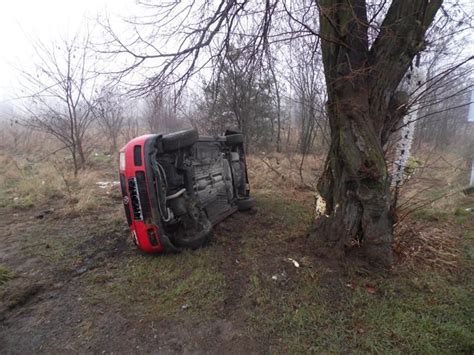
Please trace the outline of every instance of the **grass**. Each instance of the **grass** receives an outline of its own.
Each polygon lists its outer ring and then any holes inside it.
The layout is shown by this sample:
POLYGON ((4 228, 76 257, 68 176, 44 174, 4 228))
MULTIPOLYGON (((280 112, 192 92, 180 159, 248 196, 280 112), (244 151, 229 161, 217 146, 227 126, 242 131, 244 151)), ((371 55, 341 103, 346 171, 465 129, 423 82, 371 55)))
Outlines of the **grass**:
MULTIPOLYGON (((474 349, 474 279, 471 274, 474 269, 473 247, 474 243, 474 215, 465 213, 464 208, 462 213, 436 210, 426 210, 416 217, 424 221, 447 222, 455 226, 463 225, 463 243, 457 247, 464 249, 456 275, 442 269, 422 268, 405 270, 403 265, 390 276, 360 276, 353 270, 344 270, 343 275, 332 275, 325 270, 304 269, 295 275, 294 285, 289 289, 283 288, 259 275, 253 275, 252 286, 248 295, 249 299, 259 300, 256 307, 250 311, 254 329, 265 329, 268 336, 281 340, 275 347, 279 348, 283 343, 286 350, 293 352, 344 352, 351 351, 363 353, 395 352, 428 353, 472 353, 474 349), (323 280, 328 277, 335 277, 329 282, 323 280)), ((272 204, 273 210, 279 204, 272 204)), ((282 209, 281 214, 285 215, 286 211, 282 209)))
MULTIPOLYGON (((229 247, 229 238, 240 238, 238 248, 232 256, 238 259, 242 269, 233 271, 239 273, 241 291, 233 314, 244 322, 249 336, 265 339, 272 352, 313 353, 472 353, 474 349, 474 302, 472 296, 474 289, 472 259, 465 253, 456 273, 430 267, 411 268, 402 264, 391 274, 383 275, 364 272, 355 268, 334 269, 317 260, 304 240, 304 232, 309 225, 308 201, 287 200, 283 195, 256 192, 259 210, 255 223, 240 230, 227 232, 209 247, 176 255, 150 256, 134 253, 120 263, 116 270, 89 274, 88 300, 93 303, 112 302, 120 305, 121 309, 144 318, 155 317, 190 324, 211 322, 220 319, 229 290, 236 281, 233 274, 222 268, 222 251, 229 247), (300 267, 296 269, 287 257, 292 257, 299 261, 300 267), (296 244, 304 247, 292 249, 296 244)), ((470 223, 469 216, 436 211, 437 220, 420 215, 421 220, 437 223, 440 212, 444 221, 470 223)), ((472 239, 466 237, 460 248, 472 247, 472 239)), ((472 230, 466 227, 467 235, 472 235, 472 230)))
MULTIPOLYGON (((179 255, 170 255, 163 257, 136 255, 120 267, 120 274, 107 279, 105 286, 105 291, 95 288, 89 289, 90 302, 101 302, 112 295, 114 299, 136 314, 153 314, 163 318, 183 319, 194 316, 199 316, 200 320, 210 319, 217 316, 222 301, 225 284, 224 276, 217 269, 212 260, 212 249, 203 249, 193 252, 185 252, 179 255)), ((102 284, 101 276, 92 275, 93 281, 102 284)))
POLYGON ((378 353, 382 352, 397 353, 471 353, 474 349, 474 304, 472 296, 474 289, 471 275, 455 279, 447 275, 442 275, 427 271, 407 279, 406 275, 384 279, 366 279, 355 276, 342 278, 333 283, 323 283, 305 270, 295 278, 293 287, 289 290, 283 289, 278 285, 255 275, 252 278, 252 285, 247 295, 248 305, 255 304, 249 311, 249 318, 254 330, 263 330, 264 336, 274 341, 275 348, 294 353, 306 353, 310 351, 321 353, 333 352, 340 353, 351 351, 363 353, 378 353), (376 294, 369 293, 366 284, 375 285, 376 294), (354 290, 345 285, 358 285, 354 290))
POLYGON ((451 217, 451 213, 447 211, 443 210, 428 208, 424 209, 420 209, 413 212, 412 215, 415 219, 424 221, 429 222, 447 222, 450 218, 451 217))
MULTIPOLYGON (((218 318, 229 295, 228 289, 233 281, 227 279, 226 270, 222 269, 222 264, 230 262, 227 258, 241 259, 249 265, 256 261, 254 267, 259 267, 258 260, 251 251, 261 250, 270 238, 281 238, 282 242, 295 235, 286 233, 284 226, 294 232, 309 224, 308 211, 300 201, 287 202, 281 195, 277 198, 258 194, 258 205, 271 228, 268 235, 262 238, 264 231, 257 225, 241 234, 239 229, 227 233, 221 240, 218 235, 216 242, 209 247, 193 251, 186 251, 177 255, 151 256, 135 253, 121 263, 119 267, 120 272, 108 273, 99 272, 88 275, 93 286, 88 288, 89 302, 98 303, 113 299, 134 314, 140 314, 144 316, 151 314, 158 315, 163 318, 178 319, 188 322, 198 321, 202 322, 218 318), (241 255, 222 255, 232 238, 241 238, 241 255), (280 219, 282 211, 288 216, 285 220, 280 219)), ((243 285, 248 281, 244 276, 243 285)), ((231 265, 235 259, 230 259, 231 265)))
POLYGON ((13 274, 11 270, 7 267, 3 265, 0 264, 0 286, 1 286, 11 279, 13 278, 13 274))
MULTIPOLYGON (((249 304, 256 305, 248 311, 254 329, 262 329, 267 337, 280 340, 274 344, 275 348, 293 352, 339 353, 343 352, 378 353, 383 352, 408 353, 472 353, 474 349, 474 281, 472 274, 474 263, 472 256, 474 219, 472 215, 436 212, 436 216, 443 216, 443 220, 456 224, 465 223, 463 248, 467 248, 455 275, 445 270, 432 268, 413 270, 396 270, 393 275, 371 276, 358 275, 354 270, 344 270, 343 274, 332 274, 320 269, 303 268, 295 274, 292 287, 288 288, 271 281, 268 275, 254 273, 247 296, 249 304)), ((279 203, 271 203, 273 210, 279 203)), ((287 214, 283 208, 282 216, 287 214)))
MULTIPOLYGON (((319 353, 333 352, 338 353, 352 351, 363 353, 369 352, 412 353, 471 353, 474 349, 474 301, 472 294, 474 290, 472 257, 465 254, 456 275, 442 269, 424 268, 395 271, 392 275, 374 276, 359 275, 355 270, 344 270, 342 274, 331 272, 314 264, 304 265, 291 274, 284 284, 272 280, 271 275, 262 271, 262 266, 254 267, 245 299, 248 318, 253 330, 263 332, 263 337, 273 340, 275 349, 296 353, 314 352, 319 353)), ((259 196, 261 209, 265 216, 277 216, 282 225, 290 226, 289 233, 305 223, 307 216, 303 211, 304 205, 269 196, 259 196)), ((470 216, 436 211, 436 222, 442 215, 442 220, 454 223, 465 223, 470 216)), ((246 251, 246 257, 251 260, 261 256, 260 246, 268 239, 260 235, 258 242, 254 241, 246 251)), ((464 239, 464 246, 472 253, 472 237, 464 239)), ((464 229, 466 235, 472 235, 472 226, 464 229)), ((431 215, 432 211, 425 211, 421 218, 431 215)), ((273 227, 278 230, 281 224, 277 224, 273 227)), ((275 257, 280 253, 274 251, 275 257)))
MULTIPOLYGON (((289 201, 279 195, 257 194, 259 214, 265 217, 265 224, 260 230, 257 225, 247 229, 244 235, 232 231, 226 238, 241 236, 241 253, 236 255, 241 263, 248 266, 243 297, 235 307, 243 310, 243 317, 250 333, 269 340, 271 347, 278 351, 297 353, 316 352, 365 352, 468 353, 474 349, 473 335, 474 304, 471 296, 474 286, 467 263, 462 266, 463 272, 455 276, 443 270, 424 269, 396 272, 390 277, 360 275, 353 270, 333 273, 317 264, 303 262, 305 257, 297 252, 285 249, 309 224, 306 205, 298 201, 289 201), (286 257, 292 253, 303 264, 298 270, 286 261, 286 257), (369 293, 367 285, 373 285, 376 294, 369 293), (272 275, 283 279, 274 281, 272 275)), ((145 257, 138 255, 123 267, 119 277, 108 282, 107 294, 124 301, 136 312, 158 314, 162 317, 185 321, 207 321, 219 318, 219 311, 225 298, 226 276, 215 263, 219 251, 217 245, 208 248, 164 257, 145 257)))
POLYGON ((89 213, 94 210, 100 209, 110 202, 110 197, 120 198, 119 187, 113 186, 103 189, 98 188, 96 181, 112 181, 117 179, 115 174, 109 173, 116 158, 109 155, 92 155, 91 164, 95 169, 83 170, 75 177, 59 156, 57 161, 44 161, 32 163, 20 156, 13 156, 0 151, 0 207, 10 207, 17 210, 27 210, 35 207, 58 203, 58 201, 72 213, 89 213))
POLYGON ((21 237, 25 244, 24 251, 28 256, 41 258, 45 261, 55 266, 66 270, 76 260, 76 256, 74 255, 75 249, 88 235, 87 230, 76 221, 71 221, 67 227, 62 225, 57 221, 38 222, 20 233, 21 237))

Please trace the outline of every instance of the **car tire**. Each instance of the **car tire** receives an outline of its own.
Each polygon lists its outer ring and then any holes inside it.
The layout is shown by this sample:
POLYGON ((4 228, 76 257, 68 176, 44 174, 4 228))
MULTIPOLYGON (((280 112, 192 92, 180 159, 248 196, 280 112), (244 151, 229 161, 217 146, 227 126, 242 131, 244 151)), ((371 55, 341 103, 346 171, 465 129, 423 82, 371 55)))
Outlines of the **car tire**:
POLYGON ((188 146, 192 145, 198 141, 198 134, 197 130, 192 129, 188 130, 184 130, 168 134, 163 136, 162 140, 163 146, 163 151, 166 152, 174 151, 188 146))
POLYGON ((212 223, 206 218, 201 220, 202 226, 202 230, 194 234, 184 236, 180 238, 174 242, 177 247, 181 249, 190 249, 194 250, 205 246, 209 244, 213 237, 212 223))
POLYGON ((244 143, 244 139, 242 134, 234 134, 226 136, 226 144, 231 146, 235 145, 242 144, 244 143))
POLYGON ((247 211, 251 209, 255 206, 255 200, 252 198, 244 198, 246 199, 241 199, 236 201, 237 207, 239 211, 247 211))

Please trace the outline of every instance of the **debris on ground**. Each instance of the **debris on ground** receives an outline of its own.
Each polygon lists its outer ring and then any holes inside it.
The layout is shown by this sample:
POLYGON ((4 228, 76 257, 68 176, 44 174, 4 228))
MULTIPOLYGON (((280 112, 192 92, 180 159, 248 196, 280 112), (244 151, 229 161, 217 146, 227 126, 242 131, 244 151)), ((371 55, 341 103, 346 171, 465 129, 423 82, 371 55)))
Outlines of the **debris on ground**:
POLYGON ((96 184, 98 187, 103 189, 108 188, 114 187, 119 185, 121 183, 118 181, 100 181, 96 182, 96 184))
POLYGON ((288 258, 289 261, 292 262, 295 267, 298 268, 300 267, 300 264, 295 260, 291 258, 288 258))
POLYGON ((51 209, 47 209, 43 211, 36 215, 35 214, 35 218, 40 219, 44 218, 45 216, 54 212, 54 208, 49 208, 51 209))
POLYGON ((366 284, 366 289, 367 293, 371 294, 372 295, 376 294, 377 292, 377 290, 375 286, 371 284, 366 284))

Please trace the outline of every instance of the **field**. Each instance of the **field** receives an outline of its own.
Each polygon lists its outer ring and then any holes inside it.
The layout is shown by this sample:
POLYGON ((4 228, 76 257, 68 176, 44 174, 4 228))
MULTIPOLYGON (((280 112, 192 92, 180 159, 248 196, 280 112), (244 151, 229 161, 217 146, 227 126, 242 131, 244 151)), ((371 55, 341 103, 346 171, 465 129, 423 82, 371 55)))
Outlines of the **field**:
POLYGON ((391 271, 378 271, 352 257, 343 262, 323 257, 307 233, 311 224, 314 199, 312 188, 322 160, 310 156, 300 177, 297 156, 249 157, 251 191, 257 202, 257 213, 237 213, 216 227, 214 241, 205 248, 174 255, 151 256, 140 253, 133 245, 126 225, 118 187, 106 182, 116 181, 115 157, 94 154, 90 168, 75 178, 66 172, 60 162, 48 160, 32 163, 4 153, 0 160, 0 348, 3 353, 61 353, 65 352, 124 353, 160 352, 165 353, 203 352, 222 353, 474 353, 474 301, 473 295, 474 214, 465 210, 474 205, 474 200, 457 192, 445 197, 446 190, 457 191, 457 185, 443 175, 413 180, 402 197, 406 210, 415 209, 398 224, 395 244, 396 264, 391 271), (434 185, 422 195, 436 202, 415 204, 416 197, 429 184, 434 185))

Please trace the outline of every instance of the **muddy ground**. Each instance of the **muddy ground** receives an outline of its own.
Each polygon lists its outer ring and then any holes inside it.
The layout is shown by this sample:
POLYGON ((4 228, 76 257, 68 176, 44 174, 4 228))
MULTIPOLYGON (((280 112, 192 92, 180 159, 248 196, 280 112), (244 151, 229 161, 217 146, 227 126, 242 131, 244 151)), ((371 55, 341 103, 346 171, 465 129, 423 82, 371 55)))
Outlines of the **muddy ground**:
MULTIPOLYGON (((205 352, 212 350, 219 352, 248 349, 265 351, 269 344, 246 337, 245 327, 235 315, 242 287, 242 278, 235 272, 234 265, 239 253, 239 239, 224 238, 219 232, 213 247, 213 257, 226 279, 228 285, 220 317, 209 322, 191 318, 185 323, 164 318, 161 314, 134 314, 126 304, 115 305, 113 297, 100 303, 89 302, 90 288, 105 288, 104 282, 94 283, 87 276, 91 274, 112 278, 119 273, 123 264, 133 263, 136 258, 151 258, 138 252, 130 241, 126 225, 121 223, 119 228, 108 232, 111 217, 115 212, 113 207, 99 216, 95 215, 68 217, 56 217, 54 212, 42 216, 45 209, 35 209, 13 213, 5 209, 1 211, 0 219, 8 222, 1 225, 0 262, 14 271, 16 277, 10 281, 3 295, 1 313, 0 346, 4 352, 27 353, 40 351, 45 353, 69 351, 76 352, 90 351, 103 353, 118 352, 205 352)), ((239 214, 225 221, 228 228, 247 225, 251 216, 239 214)), ((152 256, 158 259, 167 256, 152 256)))

